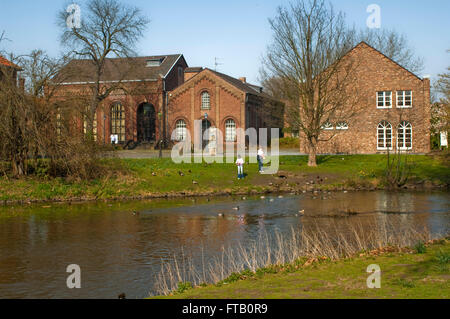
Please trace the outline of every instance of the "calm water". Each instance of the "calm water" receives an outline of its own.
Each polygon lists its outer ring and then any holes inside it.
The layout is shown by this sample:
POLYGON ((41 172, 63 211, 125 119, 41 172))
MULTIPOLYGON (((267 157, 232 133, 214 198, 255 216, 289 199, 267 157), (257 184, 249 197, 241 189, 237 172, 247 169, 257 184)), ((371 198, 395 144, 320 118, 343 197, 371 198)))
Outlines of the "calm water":
POLYGON ((264 199, 257 197, 241 198, 197 199, 140 201, 134 202, 83 204, 56 204, 25 207, 0 207, 0 298, 116 298, 122 291, 130 298, 142 298, 152 293, 155 274, 159 271, 162 260, 171 260, 181 249, 197 253, 202 250, 206 258, 217 254, 223 245, 227 246, 237 242, 242 243, 257 239, 261 232, 288 232, 291 228, 298 229, 310 223, 318 223, 325 229, 344 220, 361 224, 370 223, 395 218, 402 223, 426 227, 434 234, 448 233, 450 229, 450 193, 417 193, 357 192, 329 194, 317 197, 307 194, 282 197, 268 196, 264 199), (68 289, 66 285, 66 267, 70 264, 77 264, 81 267, 82 289, 68 289), (294 216, 301 208, 311 215, 351 210, 362 214, 345 218, 322 217, 318 218, 294 216), (222 218, 218 217, 219 212, 226 215, 222 218), (238 204, 239 210, 234 209, 238 204))

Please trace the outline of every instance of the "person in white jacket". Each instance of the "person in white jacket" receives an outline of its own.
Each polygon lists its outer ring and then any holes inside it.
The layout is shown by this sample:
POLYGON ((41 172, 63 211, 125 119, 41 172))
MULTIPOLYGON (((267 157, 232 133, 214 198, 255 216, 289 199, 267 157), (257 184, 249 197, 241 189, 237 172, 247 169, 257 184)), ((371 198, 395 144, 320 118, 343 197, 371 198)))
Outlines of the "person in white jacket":
POLYGON ((238 170, 238 179, 244 178, 243 169, 244 161, 239 154, 236 161, 236 163, 238 170))
POLYGON ((259 168, 259 172, 262 173, 263 171, 263 161, 265 158, 264 152, 262 148, 263 147, 260 147, 257 152, 257 159, 259 168))

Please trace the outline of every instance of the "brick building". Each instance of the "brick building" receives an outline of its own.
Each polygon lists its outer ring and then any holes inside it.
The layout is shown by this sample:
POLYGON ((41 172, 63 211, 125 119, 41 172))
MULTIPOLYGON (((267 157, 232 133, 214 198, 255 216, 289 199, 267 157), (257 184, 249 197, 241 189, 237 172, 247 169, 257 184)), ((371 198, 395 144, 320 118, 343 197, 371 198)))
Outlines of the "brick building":
MULTIPOLYGON (((100 83, 104 90, 115 86, 111 93, 101 104, 97 111, 94 121, 94 135, 97 140, 109 143, 111 134, 117 135, 119 143, 123 144, 131 140, 142 143, 152 143, 166 135, 167 118, 166 114, 167 108, 167 92, 182 84, 184 80, 184 72, 187 64, 182 54, 153 56, 117 59, 106 59, 104 69, 100 83)), ((89 95, 90 90, 95 84, 93 76, 95 72, 94 65, 88 60, 72 60, 57 76, 54 80, 59 86, 55 98, 63 98, 69 94, 84 94, 89 95)), ((79 129, 83 130, 86 126, 86 121, 79 120, 79 129)))
MULTIPOLYGON (((131 140, 136 142, 153 144, 160 139, 171 140, 172 132, 176 129, 179 139, 183 138, 187 130, 193 135, 193 120, 203 119, 204 128, 216 127, 224 131, 224 140, 234 143, 236 128, 282 127, 282 123, 274 123, 274 118, 282 119, 281 105, 263 92, 261 87, 247 83, 245 78, 236 79, 221 73, 201 68, 189 68, 183 56, 179 54, 175 55, 143 57, 124 59, 107 59, 101 81, 104 90, 121 82, 101 104, 97 111, 94 121, 94 132, 97 140, 109 143, 111 134, 118 135, 118 141, 123 144, 131 140)), ((93 82, 94 67, 89 60, 73 60, 59 73, 54 82, 60 82, 56 97, 61 98, 74 93, 88 95, 93 82)), ((86 127, 81 118, 78 125, 80 130, 86 127)))
MULTIPOLYGON (((354 116, 345 121, 325 123, 322 127, 323 131, 321 135, 331 140, 319 142, 318 147, 318 153, 367 153, 381 153, 398 150, 407 150, 413 153, 425 153, 430 151, 430 120, 431 116, 430 93, 430 80, 426 78, 420 78, 364 42, 363 41, 347 53, 348 56, 356 58, 361 62, 354 69, 356 81, 352 85, 352 90, 361 102, 361 110, 354 116)), ((306 153, 308 152, 306 139, 301 135, 300 146, 300 151, 306 153)))
POLYGON ((236 129, 241 128, 245 130, 249 128, 255 128, 258 132, 258 128, 282 128, 283 114, 283 105, 263 92, 262 87, 248 83, 244 77, 237 79, 221 73, 205 68, 186 68, 185 73, 185 82, 170 92, 168 106, 169 130, 174 132, 175 140, 184 140, 188 131, 194 143, 194 120, 202 121, 198 128, 204 132, 207 128, 214 127, 222 131, 224 143, 236 143, 236 129))

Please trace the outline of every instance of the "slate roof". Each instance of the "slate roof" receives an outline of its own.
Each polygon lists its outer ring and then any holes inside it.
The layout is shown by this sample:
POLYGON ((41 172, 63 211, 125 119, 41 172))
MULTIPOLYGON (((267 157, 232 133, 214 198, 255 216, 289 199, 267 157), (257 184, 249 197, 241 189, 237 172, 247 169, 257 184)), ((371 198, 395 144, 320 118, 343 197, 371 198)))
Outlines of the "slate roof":
MULTIPOLYGON (((149 56, 126 58, 110 58, 105 60, 104 70, 102 71, 101 81, 137 80, 156 80, 165 76, 182 56, 182 54, 167 55, 149 56), (163 60, 159 66, 147 66, 147 60, 163 60)), ((56 75, 54 80, 60 80, 65 83, 75 83, 90 82, 94 81, 95 66, 91 60, 83 59, 73 59, 56 75)))

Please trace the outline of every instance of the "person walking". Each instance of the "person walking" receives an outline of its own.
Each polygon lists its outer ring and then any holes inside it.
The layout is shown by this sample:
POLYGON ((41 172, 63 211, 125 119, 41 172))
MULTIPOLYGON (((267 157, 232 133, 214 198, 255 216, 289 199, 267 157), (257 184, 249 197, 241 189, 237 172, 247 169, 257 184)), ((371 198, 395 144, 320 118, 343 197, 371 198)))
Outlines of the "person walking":
POLYGON ((236 163, 238 171, 238 179, 244 178, 243 169, 244 161, 239 154, 236 161, 236 163))
POLYGON ((259 173, 262 173, 263 171, 263 160, 265 159, 265 155, 263 150, 260 146, 257 152, 257 158, 259 169, 259 173))

